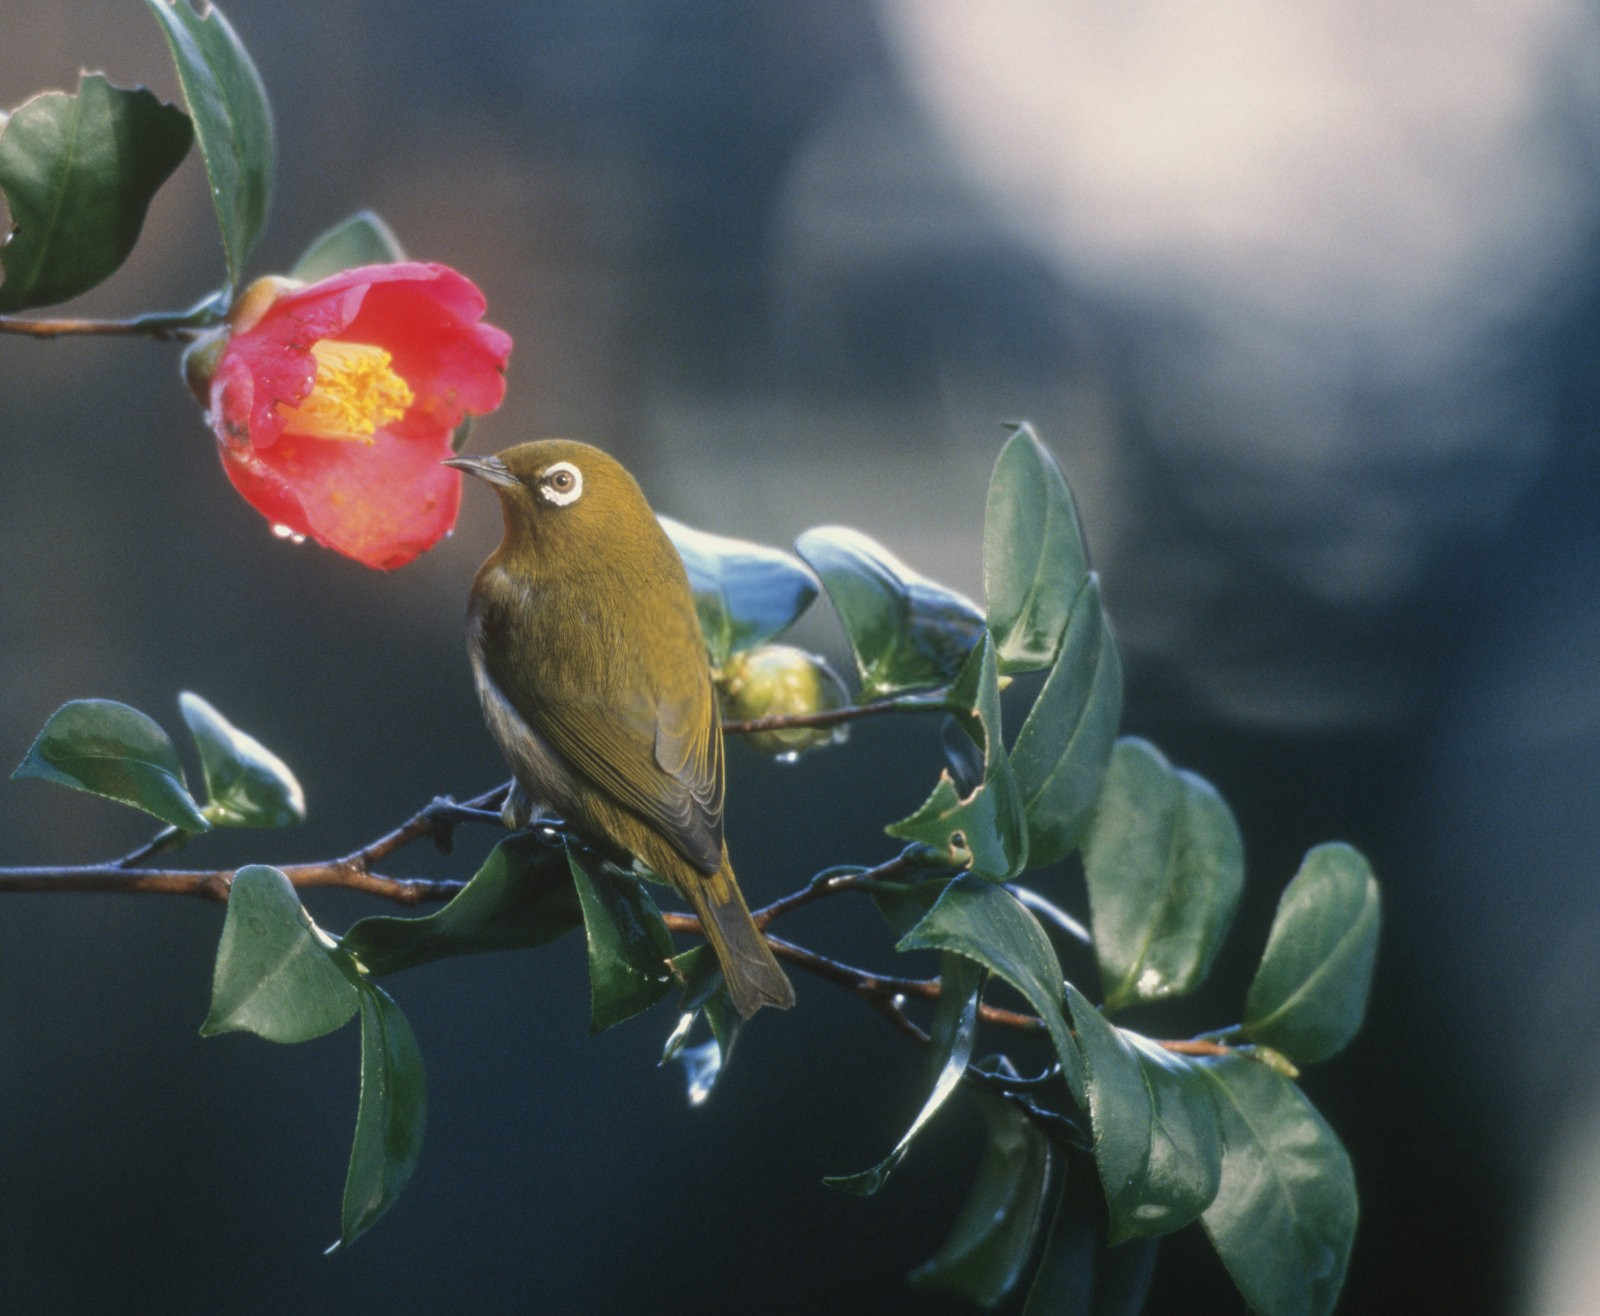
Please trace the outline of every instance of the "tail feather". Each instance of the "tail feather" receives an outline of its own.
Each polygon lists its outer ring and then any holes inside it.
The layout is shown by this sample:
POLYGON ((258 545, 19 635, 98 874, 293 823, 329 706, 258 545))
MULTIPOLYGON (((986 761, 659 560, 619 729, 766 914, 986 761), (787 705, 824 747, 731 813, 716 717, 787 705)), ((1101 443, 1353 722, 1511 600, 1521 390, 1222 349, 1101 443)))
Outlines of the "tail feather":
POLYGON ((710 876, 697 875, 680 882, 718 959, 735 1009, 746 1019, 766 1004, 783 1010, 795 1005, 794 989, 753 920, 724 854, 722 868, 710 876))

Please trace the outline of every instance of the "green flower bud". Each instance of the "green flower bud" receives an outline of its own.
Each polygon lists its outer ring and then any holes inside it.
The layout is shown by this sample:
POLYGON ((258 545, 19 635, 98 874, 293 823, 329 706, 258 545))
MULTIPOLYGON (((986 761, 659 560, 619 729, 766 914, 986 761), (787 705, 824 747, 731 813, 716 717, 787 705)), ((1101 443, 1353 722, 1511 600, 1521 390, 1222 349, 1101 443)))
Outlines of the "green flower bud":
MULTIPOLYGON (((806 715, 846 706, 850 701, 846 687, 823 658, 788 645, 765 645, 733 655, 718 673, 718 686, 724 720, 741 721, 770 717, 806 715)), ((757 731, 744 738, 756 749, 791 762, 804 750, 845 741, 848 733, 843 725, 821 727, 799 726, 757 731)))
POLYGON ((209 408, 211 380, 226 348, 230 335, 229 326, 223 325, 196 338, 184 351, 181 358, 181 369, 186 384, 202 408, 209 408))

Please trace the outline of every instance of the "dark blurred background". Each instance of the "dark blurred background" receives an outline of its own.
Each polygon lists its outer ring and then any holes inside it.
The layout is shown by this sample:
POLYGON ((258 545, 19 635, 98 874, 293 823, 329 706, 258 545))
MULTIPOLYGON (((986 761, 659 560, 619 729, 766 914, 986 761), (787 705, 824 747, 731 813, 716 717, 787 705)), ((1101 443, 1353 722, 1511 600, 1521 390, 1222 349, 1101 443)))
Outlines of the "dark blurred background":
MULTIPOLYGON (((474 436, 481 450, 556 432, 602 442, 632 466, 659 509, 704 528, 781 543, 815 522, 857 524, 932 576, 977 595, 983 490, 1007 418, 1033 418, 1074 486, 1129 667, 1126 725, 1221 787, 1245 830, 1252 879, 1214 988, 1182 1028, 1234 1018, 1279 891, 1308 845, 1339 836, 1364 848, 1385 884, 1386 929, 1366 1032, 1305 1083, 1355 1157, 1363 1214, 1342 1311, 1600 1312, 1600 900, 1600 494, 1595 447, 1600 22, 1571 0, 1462 5, 923 3, 441 5, 239 0, 229 7, 276 104, 282 171, 257 271, 284 269, 318 231, 363 205, 384 213, 411 252, 469 272, 516 341, 507 406, 474 436)), ((221 908, 169 897, 5 896, 0 929, 0 1309, 15 1313, 393 1311, 746 1313, 906 1309, 905 1271, 934 1251, 971 1174, 974 1124, 951 1115, 875 1201, 831 1196, 817 1179, 875 1161, 919 1104, 919 1057, 857 1003, 803 978, 799 1011, 759 1019, 710 1103, 689 1110, 678 1073, 653 1067, 671 1009, 591 1039, 580 944, 430 966, 394 982, 430 1063, 430 1129, 421 1171, 393 1214, 348 1254, 327 1258, 356 1100, 353 1032, 288 1049, 243 1037, 199 1041, 221 908)), ((0 337, 1 756, 14 763, 58 703, 89 694, 127 700, 177 729, 176 692, 195 688, 298 768, 312 817, 297 833, 203 838, 187 854, 203 865, 330 856, 375 835, 436 793, 483 790, 501 768, 475 710, 460 635, 466 585, 499 532, 492 501, 471 489, 454 539, 388 577, 280 540, 231 493, 164 344, 0 337)), ((887 856, 879 825, 919 802, 935 771, 936 731, 898 724, 787 768, 732 749, 729 836, 748 890, 765 900, 827 863, 887 856)), ((177 97, 164 46, 142 5, 11 1, 0 21, 0 106, 73 81, 80 65, 177 97)), ((221 263, 197 157, 158 196, 131 264, 71 310, 106 315, 186 304, 220 281, 221 263)), ((0 789, 0 863, 92 861, 136 844, 149 829, 113 807, 29 781, 0 789)), ((1196 1228, 1165 1244, 1151 1311, 1234 1311, 1238 1299, 1196 1228)), ((834 902, 795 922, 794 935, 889 968, 887 941, 865 908, 834 902)), ((466 876, 493 838, 477 832, 450 857, 410 854, 402 870, 466 876)), ((318 919, 340 929, 372 903, 313 892, 318 919)))

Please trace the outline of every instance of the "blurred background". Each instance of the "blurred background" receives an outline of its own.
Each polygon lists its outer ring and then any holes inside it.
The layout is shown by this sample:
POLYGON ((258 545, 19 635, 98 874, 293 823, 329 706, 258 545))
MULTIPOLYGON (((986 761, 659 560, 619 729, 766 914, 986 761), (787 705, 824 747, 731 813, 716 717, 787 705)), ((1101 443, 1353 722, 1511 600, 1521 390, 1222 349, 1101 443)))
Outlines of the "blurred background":
MULTIPOLYGON (((979 597, 982 499, 1005 419, 1032 418, 1074 487, 1129 671, 1125 725, 1219 785, 1241 819, 1252 876, 1212 991, 1175 1028, 1234 1019, 1279 892, 1310 844, 1344 837, 1367 852, 1384 884, 1386 925, 1368 1026, 1354 1047, 1305 1079, 1355 1159, 1363 1210, 1342 1311, 1600 1312, 1600 899, 1600 463, 1594 442, 1600 335, 1600 25, 1591 5, 1559 0, 1453 4, 1133 5, 1070 0, 476 5, 235 0, 229 8, 277 108, 281 175, 257 273, 286 268, 316 233, 363 205, 380 210, 412 253, 468 272, 516 340, 507 406, 475 431, 480 451, 554 432, 601 442, 629 463, 660 510, 707 529, 779 543, 821 521, 860 526, 926 573, 979 597)), ((948 1116, 877 1200, 840 1199, 817 1180, 875 1162, 920 1104, 919 1057, 856 1002, 802 977, 800 1010, 758 1020, 709 1104, 689 1110, 678 1073, 654 1068, 671 1008, 591 1039, 580 944, 429 966, 394 982, 430 1065, 430 1126, 422 1168, 396 1210, 348 1254, 328 1258, 357 1093, 354 1032, 287 1049, 244 1037, 199 1041, 221 908, 171 897, 4 896, 0 917, 0 1307, 9 1312, 477 1311, 722 1313, 903 1310, 903 1273, 935 1250, 972 1172, 975 1122, 948 1116)), ((501 774, 471 694, 460 629, 468 580, 500 532, 491 498, 470 488, 455 537, 393 576, 280 540, 229 490, 167 344, 0 337, 0 758, 14 764, 58 703, 91 694, 129 701, 177 730, 176 693, 195 688, 298 769, 312 816, 296 833, 203 838, 186 855, 203 866, 335 855, 379 833, 439 792, 476 793, 501 774)), ((919 803, 937 768, 937 730, 898 723, 786 768, 731 749, 729 841, 753 900, 769 899, 825 864, 889 855, 880 824, 919 803)), ((74 81, 80 65, 178 99, 165 47, 143 6, 13 0, 0 27, 0 106, 74 81)), ((197 155, 157 197, 131 264, 69 310, 106 316, 187 304, 220 282, 222 264, 197 155)), ((144 839, 138 817, 33 781, 0 788, 0 863, 93 861, 144 839)), ((1150 1311, 1232 1311, 1238 1298, 1197 1228, 1164 1243, 1150 1311)), ((793 936, 890 969, 887 939, 862 905, 812 908, 793 936)), ((463 831, 455 855, 409 854, 398 870, 465 877, 494 838, 463 831)), ((340 929, 373 903, 313 892, 318 919, 340 929)))

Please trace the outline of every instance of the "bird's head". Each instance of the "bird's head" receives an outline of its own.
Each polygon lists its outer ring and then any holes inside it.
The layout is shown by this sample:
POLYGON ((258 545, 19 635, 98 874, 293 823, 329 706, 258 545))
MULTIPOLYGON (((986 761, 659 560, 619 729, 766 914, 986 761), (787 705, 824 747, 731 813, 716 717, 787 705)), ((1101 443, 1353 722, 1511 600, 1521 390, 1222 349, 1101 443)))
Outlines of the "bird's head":
POLYGON ((504 552, 530 550, 546 562, 553 553, 574 552, 612 557, 641 542, 653 544, 660 534, 655 518, 635 480, 619 462, 596 447, 569 439, 544 439, 519 444, 489 457, 454 457, 444 463, 492 484, 500 498, 505 522, 504 552))

